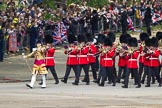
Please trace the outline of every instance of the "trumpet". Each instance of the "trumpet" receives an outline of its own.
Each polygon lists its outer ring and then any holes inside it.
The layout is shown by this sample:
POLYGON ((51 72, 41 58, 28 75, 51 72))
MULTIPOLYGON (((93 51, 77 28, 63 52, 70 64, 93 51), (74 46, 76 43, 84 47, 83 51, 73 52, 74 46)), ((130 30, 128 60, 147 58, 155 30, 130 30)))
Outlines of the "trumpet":
POLYGON ((104 47, 101 49, 101 53, 102 55, 108 53, 106 52, 110 51, 110 48, 104 47))
POLYGON ((129 50, 127 51, 129 54, 133 54, 134 52, 139 50, 138 46, 137 48, 131 47, 127 49, 129 50))
POLYGON ((82 44, 78 44, 76 48, 78 51, 82 49, 83 47, 83 45, 82 44))
POLYGON ((67 53, 70 53, 73 49, 73 48, 66 46, 64 46, 65 49, 67 53))
POLYGON ((118 43, 116 47, 116 51, 115 49, 116 52, 120 52, 120 51, 122 48, 121 43, 118 43))

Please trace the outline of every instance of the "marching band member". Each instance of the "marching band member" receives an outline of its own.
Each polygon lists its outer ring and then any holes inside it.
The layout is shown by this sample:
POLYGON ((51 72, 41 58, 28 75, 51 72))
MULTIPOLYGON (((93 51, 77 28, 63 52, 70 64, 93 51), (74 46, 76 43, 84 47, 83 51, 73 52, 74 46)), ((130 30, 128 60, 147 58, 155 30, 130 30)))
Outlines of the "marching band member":
POLYGON ((55 68, 55 62, 54 58, 55 48, 51 45, 53 44, 53 40, 52 36, 47 36, 45 37, 46 45, 45 60, 47 70, 50 70, 54 79, 55 79, 55 84, 58 84, 59 82, 57 74, 55 68))
POLYGON ((113 72, 114 60, 113 59, 115 52, 113 48, 112 50, 112 42, 110 38, 106 38, 104 41, 104 44, 102 53, 101 53, 103 57, 103 63, 102 67, 103 69, 103 73, 101 77, 101 84, 100 82, 99 86, 104 86, 105 82, 105 81, 107 78, 108 77, 112 80, 113 84, 112 86, 115 86, 116 84, 115 80, 115 76, 113 72))
MULTIPOLYGON (((162 61, 162 32, 157 32, 156 35, 157 40, 158 38, 158 42, 160 53, 159 59, 160 61, 159 73, 161 73, 162 61)), ((162 73, 161 76, 162 78, 162 73)))
POLYGON ((99 68, 100 66, 99 71, 97 82, 99 85, 101 78, 101 77, 103 73, 103 66, 102 68, 103 62, 103 56, 101 54, 104 43, 105 38, 106 38, 104 34, 100 34, 99 33, 97 42, 98 44, 98 52, 94 55, 99 55, 100 59, 99 64, 100 64, 99 68))
POLYGON ((159 84, 159 87, 161 87, 161 82, 159 70, 160 63, 159 62, 159 58, 160 52, 157 48, 158 46, 158 42, 156 38, 154 37, 152 38, 151 39, 151 46, 148 52, 146 53, 150 54, 149 58, 149 62, 150 62, 148 74, 147 81, 147 85, 144 87, 150 87, 151 75, 155 75, 157 80, 159 84))
POLYGON ((143 33, 140 34, 140 47, 139 45, 140 52, 139 65, 139 72, 140 79, 141 81, 142 72, 143 74, 144 64, 144 58, 145 60, 144 54, 144 50, 143 52, 145 45, 145 40, 149 38, 149 35, 148 34, 143 32, 143 33))
POLYGON ((138 47, 137 39, 135 38, 130 38, 128 44, 129 45, 128 52, 126 57, 128 58, 127 64, 125 77, 124 82, 124 86, 121 87, 126 88, 128 88, 128 84, 129 78, 130 73, 133 72, 135 79, 135 83, 139 84, 135 87, 138 88, 142 87, 141 86, 138 72, 138 68, 137 59, 139 55, 139 51, 137 50, 136 49, 137 45, 138 47))
POLYGON ((68 57, 67 58, 66 67, 66 71, 64 77, 61 81, 65 83, 66 84, 70 73, 71 71, 71 67, 73 70, 76 78, 77 71, 77 67, 78 63, 77 54, 76 45, 74 43, 76 40, 75 36, 71 35, 69 35, 68 38, 69 46, 66 48, 65 46, 65 51, 64 52, 68 57))
MULTIPOLYGON (((115 42, 116 38, 114 33, 113 32, 109 32, 107 35, 107 38, 110 38, 112 42, 112 50, 116 51, 114 50, 116 50, 116 46, 117 44, 115 42)), ((115 65, 115 61, 116 55, 114 55, 113 59, 114 63, 113 61, 114 64, 113 67, 114 65, 113 69, 113 73, 115 76, 116 78, 117 76, 117 74, 115 65)), ((107 83, 111 84, 112 83, 111 79, 107 79, 110 81, 107 83)))
POLYGON ((141 83, 144 84, 146 76, 148 75, 149 67, 150 64, 149 59, 150 54, 147 53, 147 51, 148 51, 150 47, 151 39, 150 38, 145 40, 145 45, 143 50, 144 56, 144 73, 141 80, 141 83))
POLYGON ((78 45, 76 50, 77 50, 78 63, 77 74, 75 80, 76 81, 71 84, 76 85, 80 84, 79 83, 79 80, 82 68, 83 68, 83 69, 85 73, 85 79, 86 85, 89 85, 90 81, 89 83, 89 79, 88 64, 88 56, 87 55, 89 50, 87 46, 85 46, 85 40, 86 40, 85 36, 81 35, 79 35, 78 38, 79 45, 78 45))
POLYGON ((120 47, 121 47, 117 53, 118 53, 119 57, 118 64, 118 68, 119 70, 118 71, 117 82, 120 83, 122 75, 123 75, 124 78, 125 74, 127 62, 125 55, 125 51, 127 50, 127 41, 128 43, 127 39, 127 35, 124 35, 122 34, 119 39, 120 41, 120 47))
POLYGON ((36 80, 36 77, 39 73, 42 77, 42 88, 46 88, 46 76, 48 73, 48 72, 45 66, 45 62, 44 58, 45 60, 44 55, 45 49, 43 49, 41 43, 38 41, 36 45, 37 47, 37 49, 28 55, 26 56, 24 56, 24 58, 28 58, 32 56, 36 57, 35 58, 33 68, 32 76, 30 84, 26 84, 27 87, 32 88, 33 88, 34 84, 36 80))
POLYGON ((92 71, 93 78, 93 82, 97 82, 97 78, 96 67, 96 57, 93 55, 97 53, 97 50, 96 45, 95 45, 91 42, 93 42, 93 36, 92 38, 91 34, 87 34, 87 36, 86 37, 88 42, 87 43, 89 50, 88 55, 87 53, 88 56, 89 68, 91 67, 92 71))

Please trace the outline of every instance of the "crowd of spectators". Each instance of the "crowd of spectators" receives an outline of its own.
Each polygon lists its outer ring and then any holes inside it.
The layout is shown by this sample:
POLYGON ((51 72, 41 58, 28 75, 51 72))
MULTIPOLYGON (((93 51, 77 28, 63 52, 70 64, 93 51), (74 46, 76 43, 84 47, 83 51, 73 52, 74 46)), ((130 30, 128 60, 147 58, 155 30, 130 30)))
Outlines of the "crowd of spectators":
POLYGON ((24 51, 22 50, 29 48, 31 52, 34 47, 37 40, 44 42, 44 38, 46 34, 50 34, 53 38, 55 43, 53 44, 59 44, 67 41, 65 37, 72 35, 78 36, 79 35, 85 35, 88 33, 94 36, 100 33, 106 33, 110 31, 121 32, 121 27, 122 22, 121 17, 124 10, 126 10, 127 18, 127 25, 126 29, 129 30, 137 31, 137 28, 141 29, 140 28, 145 25, 144 22, 144 17, 145 11, 148 5, 151 7, 152 17, 152 24, 159 24, 162 19, 162 8, 160 0, 154 0, 150 2, 146 0, 141 0, 140 4, 136 2, 129 6, 128 7, 126 3, 120 4, 118 2, 114 2, 99 8, 93 8, 87 6, 86 1, 81 4, 73 3, 68 6, 60 6, 56 9, 52 9, 42 4, 42 0, 18 0, 19 7, 14 1, 10 0, 7 3, 6 9, 0 10, 0 25, 1 25, 0 29, 2 29, 4 36, 4 48, 6 54, 11 53, 15 53, 19 51, 24 51), (44 17, 50 16, 48 19, 44 17))

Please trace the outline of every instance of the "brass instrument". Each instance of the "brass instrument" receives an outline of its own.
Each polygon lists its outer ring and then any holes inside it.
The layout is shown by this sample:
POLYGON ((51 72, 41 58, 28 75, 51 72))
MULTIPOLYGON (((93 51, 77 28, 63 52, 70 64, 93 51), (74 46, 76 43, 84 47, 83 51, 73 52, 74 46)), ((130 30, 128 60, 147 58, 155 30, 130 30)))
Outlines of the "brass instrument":
POLYGON ((145 42, 142 42, 141 45, 143 47, 145 47, 145 42))
POLYGON ((134 53, 135 51, 139 51, 139 48, 137 47, 131 47, 127 49, 129 50, 125 51, 130 55, 134 53))
POLYGON ((66 46, 64 46, 65 49, 68 55, 73 49, 73 48, 66 46))
POLYGON ((81 50, 83 48, 83 44, 78 44, 76 48, 77 51, 81 50))
POLYGON ((101 55, 103 55, 107 53, 109 50, 110 52, 110 48, 104 47, 101 49, 101 55))
POLYGON ((122 48, 121 43, 118 43, 116 47, 116 52, 120 52, 120 51, 122 48))

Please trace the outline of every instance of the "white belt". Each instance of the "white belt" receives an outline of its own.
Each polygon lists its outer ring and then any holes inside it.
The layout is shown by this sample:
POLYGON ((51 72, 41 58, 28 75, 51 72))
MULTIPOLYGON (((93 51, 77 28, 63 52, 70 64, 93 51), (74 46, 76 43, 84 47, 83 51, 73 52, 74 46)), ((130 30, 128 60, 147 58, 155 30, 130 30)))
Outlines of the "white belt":
POLYGON ((87 55, 78 55, 78 57, 87 57, 87 55))
POLYGON ((158 60, 158 58, 148 58, 151 60, 158 60))
POLYGON ((112 60, 112 58, 104 58, 104 60, 112 60))
POLYGON ((86 54, 88 55, 92 55, 93 56, 95 54, 86 54))
POLYGON ((54 57, 45 57, 45 59, 54 59, 54 57))
POLYGON ((130 59, 127 61, 137 61, 137 59, 130 59))
POLYGON ((68 57, 78 57, 75 55, 68 55, 68 57))

